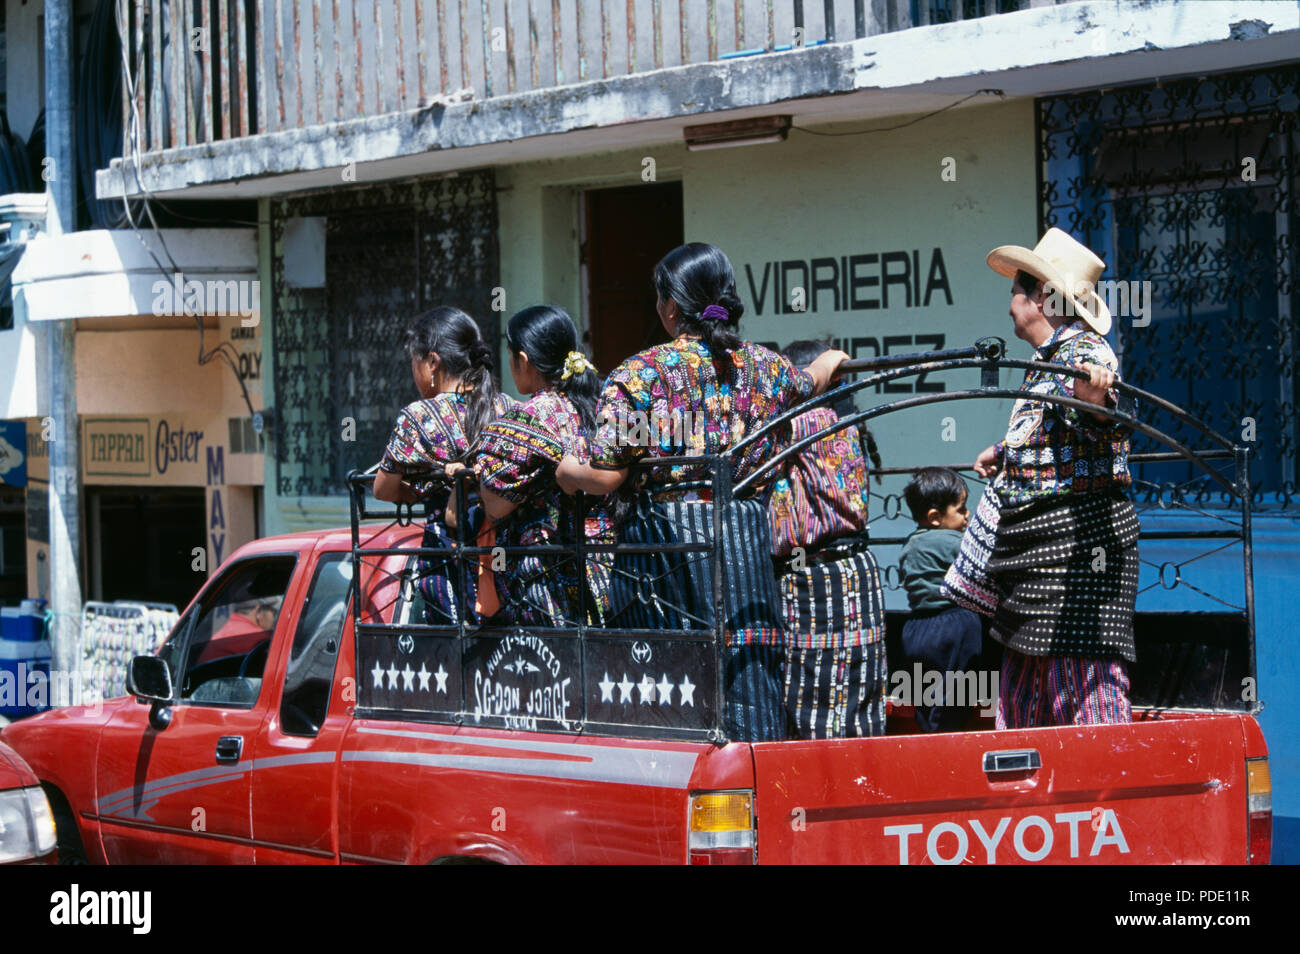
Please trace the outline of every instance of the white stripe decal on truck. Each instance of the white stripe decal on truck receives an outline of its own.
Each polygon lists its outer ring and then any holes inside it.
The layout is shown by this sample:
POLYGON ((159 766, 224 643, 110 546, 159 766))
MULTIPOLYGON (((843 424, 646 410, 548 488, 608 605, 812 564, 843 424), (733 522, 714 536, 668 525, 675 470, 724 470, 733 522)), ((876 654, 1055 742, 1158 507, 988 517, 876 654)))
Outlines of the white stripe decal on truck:
POLYGON ((696 752, 610 748, 595 746, 574 746, 560 754, 582 755, 582 761, 518 758, 479 755, 351 750, 342 752, 343 762, 380 762, 546 778, 558 778, 677 789, 687 789, 697 758, 696 752))

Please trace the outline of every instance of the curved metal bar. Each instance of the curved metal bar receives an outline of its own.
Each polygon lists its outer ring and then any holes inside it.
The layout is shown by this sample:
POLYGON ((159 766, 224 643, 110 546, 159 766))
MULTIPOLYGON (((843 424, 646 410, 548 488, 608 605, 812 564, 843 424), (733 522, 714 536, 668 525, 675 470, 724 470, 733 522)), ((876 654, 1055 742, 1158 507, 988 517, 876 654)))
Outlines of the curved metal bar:
MULTIPOLYGON (((839 387, 793 407, 744 438, 728 451, 728 455, 738 454, 751 444, 808 410, 830 403, 865 387, 917 374, 968 368, 1010 368, 1042 371, 1052 374, 1087 379, 1088 373, 1073 367, 1043 362, 1004 358, 996 360, 956 358, 885 370, 859 381, 839 387)), ((1178 420, 1189 424, 1224 449, 1232 451, 1235 446, 1233 442, 1174 404, 1156 395, 1122 381, 1116 381, 1117 391, 1165 411, 1178 420)), ((1105 411, 1104 407, 1089 404, 1090 409, 1105 411)), ((1026 396, 1017 392, 1016 397, 1026 396)))
MULTIPOLYGON (((1023 397, 1022 392, 999 388, 937 393, 918 396, 875 407, 846 417, 806 438, 792 444, 766 462, 734 487, 734 493, 740 493, 795 454, 819 440, 844 428, 894 411, 948 401, 970 399, 1001 399, 1023 397)), ((1221 475, 1206 465, 1195 452, 1170 436, 1140 421, 1134 416, 1078 399, 1055 395, 1035 395, 1034 400, 1073 408, 1092 413, 1100 413, 1109 419, 1119 421, 1177 451, 1186 459, 1197 466, 1235 497, 1243 496, 1238 489, 1221 475)))
POLYGON ((821 406, 830 404, 863 388, 894 379, 920 373, 983 366, 986 362, 973 362, 969 359, 962 358, 931 362, 879 372, 861 380, 841 385, 801 403, 774 418, 757 430, 748 435, 727 451, 728 455, 740 453, 751 444, 785 424, 798 415, 821 406))

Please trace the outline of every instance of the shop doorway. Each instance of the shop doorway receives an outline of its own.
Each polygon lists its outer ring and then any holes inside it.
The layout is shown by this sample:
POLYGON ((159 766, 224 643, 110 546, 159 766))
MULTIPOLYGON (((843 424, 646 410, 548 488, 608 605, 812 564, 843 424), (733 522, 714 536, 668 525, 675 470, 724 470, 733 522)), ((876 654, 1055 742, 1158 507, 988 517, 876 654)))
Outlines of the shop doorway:
POLYGON ((641 349, 668 340, 656 312, 652 276, 653 266, 671 249, 683 243, 683 211, 681 182, 669 182, 585 191, 582 261, 585 268, 587 314, 593 356, 602 376, 641 349))
POLYGON ((205 581, 208 574, 192 569, 193 549, 205 545, 205 494, 202 488, 89 487, 87 493, 88 552, 91 556, 87 593, 89 599, 108 601, 119 599, 172 603, 182 610, 205 581))

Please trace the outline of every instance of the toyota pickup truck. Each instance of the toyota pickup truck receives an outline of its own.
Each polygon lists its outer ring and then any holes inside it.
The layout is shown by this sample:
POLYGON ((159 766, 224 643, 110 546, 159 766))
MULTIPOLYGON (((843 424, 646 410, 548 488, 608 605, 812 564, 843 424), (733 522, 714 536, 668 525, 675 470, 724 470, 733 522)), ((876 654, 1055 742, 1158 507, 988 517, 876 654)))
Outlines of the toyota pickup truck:
MULTIPOLYGON (((2 737, 30 763, 54 806, 60 859, 107 863, 750 863, 999 864, 1267 863, 1272 817, 1267 749, 1254 715, 1254 633, 1251 601, 1247 450, 1218 437, 1218 451, 1198 453, 1137 419, 1129 402, 1107 412, 1174 448, 1150 459, 1189 461, 1242 504, 1238 524, 1220 514, 1213 531, 1144 526, 1144 560, 1209 533, 1217 556, 1233 548, 1245 572, 1240 604, 1220 599, 1218 611, 1140 611, 1132 724, 994 731, 987 719, 962 732, 918 734, 906 705, 892 704, 887 735, 872 738, 746 743, 725 738, 717 663, 721 634, 709 629, 668 633, 591 628, 501 630, 431 622, 415 581, 422 557, 476 558, 481 551, 461 540, 452 551, 423 549, 419 514, 400 507, 375 524, 363 476, 352 479, 352 527, 257 540, 239 549, 196 596, 157 655, 132 661, 126 696, 93 709, 57 709, 6 727, 2 737)), ((999 367, 1032 367, 979 348, 895 362, 855 386, 908 374, 979 366, 981 389, 919 395, 843 418, 840 427, 909 405, 962 398, 1015 397, 996 382, 999 367)), ((1155 588, 1175 593, 1185 556, 1156 564, 1155 588)), ((1158 408, 1159 398, 1121 386, 1158 408)))

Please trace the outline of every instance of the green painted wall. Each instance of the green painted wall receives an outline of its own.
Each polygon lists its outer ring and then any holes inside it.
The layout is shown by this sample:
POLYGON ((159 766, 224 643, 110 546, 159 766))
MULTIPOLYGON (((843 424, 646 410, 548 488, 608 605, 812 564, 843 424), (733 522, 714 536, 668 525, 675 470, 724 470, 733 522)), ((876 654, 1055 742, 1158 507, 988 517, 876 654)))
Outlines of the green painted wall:
MULTIPOLYGON (((731 257, 747 312, 741 327, 746 338, 783 344, 800 337, 849 339, 841 345, 861 356, 932 349, 939 334, 945 347, 962 347, 987 334, 1008 338, 1014 356, 1029 357, 1030 348, 1014 339, 1007 310, 1009 282, 987 268, 984 255, 997 244, 1035 244, 1033 111, 1029 100, 965 108, 902 129, 832 138, 793 130, 787 142, 691 153, 678 145, 503 169, 500 205, 502 276, 510 312, 529 304, 549 300, 581 315, 578 257, 578 195, 582 189, 640 183, 644 155, 655 158, 658 181, 682 180, 686 239, 717 243, 731 257), (822 258, 817 275, 838 290, 805 288, 806 311, 776 314, 774 262, 809 262, 822 258), (881 291, 881 255, 903 252, 908 260, 890 259, 888 275, 910 274, 913 249, 920 267, 919 298, 898 282, 881 291), (941 257, 953 303, 935 285, 925 305, 925 292, 936 247, 941 257), (843 269, 860 282, 846 296, 843 269), (865 256, 845 270, 847 256, 865 256)), ((894 413, 873 424, 887 466, 965 463, 1003 434, 1009 408, 1002 403, 966 401, 894 413)), ((822 132, 845 133, 907 122, 907 116, 877 122, 815 127, 822 132)), ((948 382, 949 391, 978 383, 977 371, 927 379, 948 382)), ((896 394, 860 392, 859 407, 911 393, 911 383, 899 383, 909 391, 896 394)), ((799 269, 790 266, 787 285, 801 283, 799 269)))

